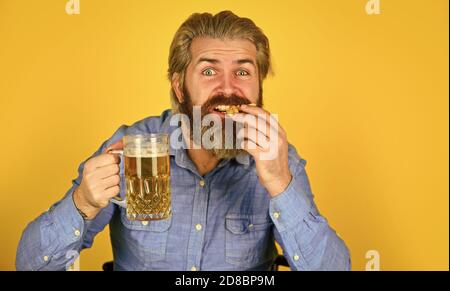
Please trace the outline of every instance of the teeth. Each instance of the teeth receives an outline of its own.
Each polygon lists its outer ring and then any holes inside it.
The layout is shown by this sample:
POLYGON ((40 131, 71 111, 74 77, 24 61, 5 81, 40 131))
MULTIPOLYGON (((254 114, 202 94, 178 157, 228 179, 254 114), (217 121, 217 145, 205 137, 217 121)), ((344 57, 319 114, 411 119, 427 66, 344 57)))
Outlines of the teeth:
MULTIPOLYGON (((219 105, 214 108, 214 109, 225 112, 225 111, 229 111, 232 110, 237 112, 239 112, 235 110, 239 110, 240 105, 219 105)), ((251 103, 246 105, 254 107, 258 106, 254 103, 251 103)))
POLYGON ((226 112, 226 114, 231 116, 239 112, 239 105, 219 105, 215 107, 215 109, 222 112, 226 112))
POLYGON ((237 113, 239 113, 239 105, 219 105, 214 108, 215 109, 219 111, 223 112, 230 116, 232 116, 237 113))

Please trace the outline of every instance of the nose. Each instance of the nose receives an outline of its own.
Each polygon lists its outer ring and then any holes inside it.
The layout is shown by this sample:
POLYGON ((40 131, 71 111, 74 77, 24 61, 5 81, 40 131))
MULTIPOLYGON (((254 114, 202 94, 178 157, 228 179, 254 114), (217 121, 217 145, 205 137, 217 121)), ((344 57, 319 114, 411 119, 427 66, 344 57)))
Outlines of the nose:
POLYGON ((236 85, 236 81, 233 75, 231 74, 224 74, 221 79, 220 86, 218 91, 224 95, 226 96, 230 96, 238 93, 238 89, 236 85))

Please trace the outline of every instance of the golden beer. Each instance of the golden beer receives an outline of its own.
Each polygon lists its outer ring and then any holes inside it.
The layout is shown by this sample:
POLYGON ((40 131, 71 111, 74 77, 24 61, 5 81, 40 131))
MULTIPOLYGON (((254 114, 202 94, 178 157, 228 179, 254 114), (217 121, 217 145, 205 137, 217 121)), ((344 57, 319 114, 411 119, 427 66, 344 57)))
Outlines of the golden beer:
POLYGON ((171 212, 170 169, 170 161, 167 146, 142 145, 133 145, 125 148, 124 159, 124 165, 126 189, 127 217, 130 220, 158 220, 170 218, 171 212))

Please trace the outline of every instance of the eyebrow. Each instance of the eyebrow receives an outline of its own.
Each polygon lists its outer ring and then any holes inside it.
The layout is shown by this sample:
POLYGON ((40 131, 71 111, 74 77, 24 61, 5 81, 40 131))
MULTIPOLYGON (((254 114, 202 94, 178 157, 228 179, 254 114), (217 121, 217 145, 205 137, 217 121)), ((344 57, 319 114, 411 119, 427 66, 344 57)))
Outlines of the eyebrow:
MULTIPOLYGON (((202 62, 206 62, 214 64, 216 64, 220 62, 218 59, 208 58, 202 57, 197 61, 196 65, 200 64, 202 62)), ((254 61, 252 59, 248 58, 243 58, 245 59, 239 59, 232 62, 234 63, 241 64, 245 64, 247 63, 253 65, 255 68, 256 66, 256 65, 254 61)))
POLYGON ((232 61, 238 64, 244 64, 248 63, 254 66, 255 68, 256 66, 256 65, 253 60, 248 58, 243 58, 245 59, 239 59, 235 61, 232 61))

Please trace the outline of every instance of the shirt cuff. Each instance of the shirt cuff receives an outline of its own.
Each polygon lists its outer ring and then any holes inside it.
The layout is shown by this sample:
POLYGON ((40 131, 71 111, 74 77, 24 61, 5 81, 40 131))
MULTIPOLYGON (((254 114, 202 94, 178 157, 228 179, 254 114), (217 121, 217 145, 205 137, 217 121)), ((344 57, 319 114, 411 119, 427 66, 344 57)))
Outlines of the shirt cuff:
POLYGON ((276 227, 279 232, 285 231, 298 226, 299 222, 309 215, 311 211, 312 203, 302 188, 295 176, 294 175, 287 188, 281 193, 271 199, 269 205, 269 213, 276 227))
POLYGON ((67 244, 71 244, 77 241, 81 241, 81 237, 82 238, 87 227, 85 221, 78 211, 74 203, 72 195, 73 195, 73 191, 70 191, 61 201, 50 210, 53 222, 58 229, 58 233, 62 234, 61 240, 62 238, 67 244))

